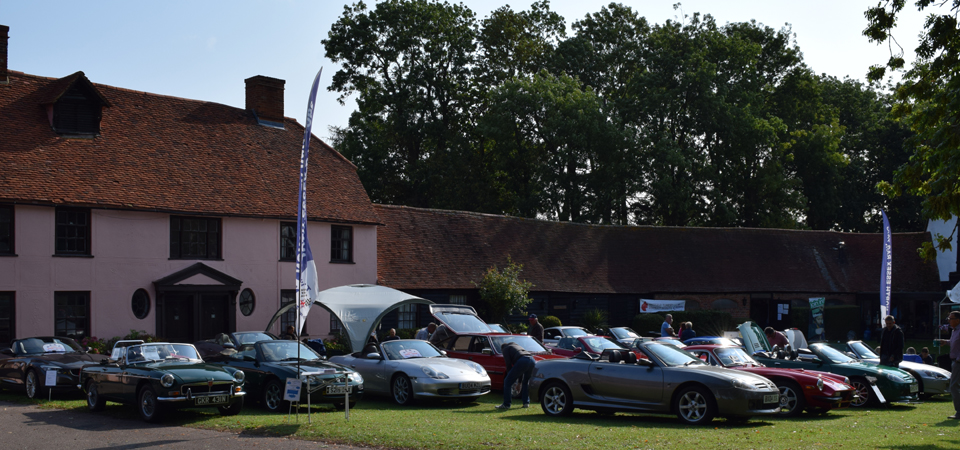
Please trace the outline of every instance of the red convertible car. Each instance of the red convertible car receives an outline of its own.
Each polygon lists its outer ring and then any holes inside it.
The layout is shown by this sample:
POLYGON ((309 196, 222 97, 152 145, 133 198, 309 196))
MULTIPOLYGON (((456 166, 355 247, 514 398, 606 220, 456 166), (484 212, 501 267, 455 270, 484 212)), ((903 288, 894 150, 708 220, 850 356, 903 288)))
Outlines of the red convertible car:
POLYGON ((740 347, 713 345, 696 345, 683 348, 712 365, 749 372, 769 379, 775 383, 781 394, 780 398, 781 416, 790 417, 798 415, 805 409, 810 412, 821 413, 834 409, 849 407, 856 391, 845 377, 831 373, 798 369, 770 368, 756 361, 740 347))
POLYGON ((508 342, 515 342, 534 355, 535 360, 563 358, 565 357, 553 354, 530 336, 498 333, 493 333, 472 307, 464 305, 430 305, 431 314, 453 335, 434 344, 439 348, 445 351, 448 357, 469 360, 478 363, 485 369, 491 380, 491 389, 502 390, 506 367, 500 346, 508 342))

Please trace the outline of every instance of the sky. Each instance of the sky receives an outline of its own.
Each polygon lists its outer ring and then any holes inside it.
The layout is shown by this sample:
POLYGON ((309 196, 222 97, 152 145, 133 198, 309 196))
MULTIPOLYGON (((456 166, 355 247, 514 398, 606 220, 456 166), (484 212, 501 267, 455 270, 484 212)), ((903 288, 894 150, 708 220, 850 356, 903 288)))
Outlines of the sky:
MULTIPOLYGON (((356 104, 350 99, 342 106, 336 101, 338 94, 326 90, 338 66, 326 57, 321 40, 326 38, 332 24, 342 15, 345 2, 325 0, 202 0, 134 1, 0 0, 0 24, 9 26, 8 69, 47 77, 62 77, 82 70, 92 82, 164 95, 214 102, 244 109, 244 79, 260 74, 285 80, 285 115, 305 124, 307 99, 314 76, 323 67, 313 124, 314 135, 328 141, 330 126, 345 127, 356 104)), ((679 11, 672 6, 680 0, 621 0, 652 23, 661 24, 696 12, 713 15, 718 24, 753 21, 779 30, 789 23, 807 66, 817 73, 863 80, 870 65, 886 62, 890 55, 889 46, 871 43, 861 34, 867 23, 863 12, 879 0, 808 0, 804 1, 758 0, 683 0, 679 11)), ((910 65, 925 16, 909 6, 899 19, 895 35, 910 65)), ((600 9, 606 2, 578 0, 553 0, 550 6, 570 23, 600 9)), ((493 10, 508 4, 504 0, 464 0, 480 21, 493 10)), ((533 0, 508 3, 516 11, 528 9, 533 0)))

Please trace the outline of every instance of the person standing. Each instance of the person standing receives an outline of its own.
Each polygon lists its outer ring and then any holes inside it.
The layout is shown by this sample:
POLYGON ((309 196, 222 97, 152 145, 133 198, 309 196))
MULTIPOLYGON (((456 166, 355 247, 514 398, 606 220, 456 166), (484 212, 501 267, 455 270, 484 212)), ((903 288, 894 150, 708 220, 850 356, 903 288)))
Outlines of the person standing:
POLYGON ((904 336, 902 329, 896 325, 893 315, 888 315, 884 318, 885 326, 881 331, 880 360, 880 365, 892 367, 898 367, 903 358, 904 336))
POLYGON ((281 339, 290 340, 296 340, 298 339, 296 331, 294 325, 288 325, 285 330, 284 334, 281 337, 281 339))
POLYGON ((661 326, 661 337, 669 337, 674 335, 668 330, 672 328, 673 317, 672 314, 666 314, 665 320, 661 326))
POLYGON ((682 342, 688 339, 691 339, 697 336, 696 332, 692 329, 692 322, 685 322, 683 325, 683 329, 680 334, 679 337, 682 342))
POLYGON ((515 342, 509 342, 502 345, 501 349, 504 359, 506 367, 506 374, 503 385, 503 403, 494 407, 499 410, 505 410, 511 408, 512 394, 512 386, 518 379, 521 384, 521 399, 523 408, 528 408, 530 400, 529 395, 529 382, 535 367, 536 362, 532 354, 515 342))
POLYGON ((422 340, 429 340, 430 337, 436 329, 437 327, 436 323, 430 322, 427 327, 422 328, 416 333, 415 339, 422 340))
POLYGON ((960 311, 951 311, 948 318, 949 326, 953 329, 949 340, 941 339, 937 341, 942 345, 949 345, 949 356, 951 360, 951 375, 949 385, 949 389, 953 402, 955 413, 947 418, 955 420, 960 419, 960 311))
POLYGON ((771 327, 766 327, 764 332, 771 347, 780 346, 778 347, 784 348, 789 345, 789 341, 785 334, 781 332, 777 331, 771 327))
POLYGON ((544 327, 540 324, 536 315, 530 313, 528 317, 529 321, 528 335, 532 337, 539 343, 543 346, 544 332, 544 327))
POLYGON ((387 337, 383 339, 385 343, 387 341, 400 340, 400 337, 396 335, 396 330, 393 328, 391 328, 388 333, 389 333, 387 337))

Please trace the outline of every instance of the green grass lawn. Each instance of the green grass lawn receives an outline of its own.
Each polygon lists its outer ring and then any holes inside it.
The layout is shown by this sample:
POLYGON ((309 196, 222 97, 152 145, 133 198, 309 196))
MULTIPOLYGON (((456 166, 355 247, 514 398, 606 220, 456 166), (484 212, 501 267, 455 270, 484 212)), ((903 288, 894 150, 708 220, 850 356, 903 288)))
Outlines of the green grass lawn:
MULTIPOLYGON (((718 419, 706 427, 683 426, 674 416, 625 414, 606 416, 578 410, 570 417, 558 419, 545 416, 537 404, 528 409, 515 408, 505 412, 496 411, 493 406, 499 403, 499 393, 493 392, 474 404, 438 403, 421 403, 411 407, 398 407, 384 398, 368 397, 359 402, 347 419, 342 411, 316 405, 309 423, 305 406, 299 417, 267 413, 256 405, 247 403, 239 416, 221 417, 214 410, 183 410, 167 418, 168 424, 269 436, 290 436, 303 439, 394 448, 429 449, 618 449, 631 448, 708 449, 715 448, 730 449, 774 448, 778 449, 887 448, 933 449, 960 448, 960 422, 946 419, 954 411, 949 397, 940 396, 922 404, 835 411, 819 416, 804 414, 794 419, 754 419, 742 424, 718 419)), ((139 420, 133 407, 108 402, 107 410, 98 414, 118 420, 139 420)), ((35 402, 42 407, 86 410, 82 396, 35 402)), ((6 391, 0 394, 0 401, 30 402, 20 393, 6 391)))

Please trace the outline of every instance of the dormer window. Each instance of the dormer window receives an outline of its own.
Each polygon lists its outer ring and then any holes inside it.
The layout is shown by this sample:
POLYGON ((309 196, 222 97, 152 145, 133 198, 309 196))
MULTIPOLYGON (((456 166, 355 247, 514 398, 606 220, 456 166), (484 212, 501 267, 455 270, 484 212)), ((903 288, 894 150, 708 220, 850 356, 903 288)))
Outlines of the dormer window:
POLYGON ((81 85, 75 83, 53 106, 53 125, 56 132, 62 135, 99 135, 102 102, 96 96, 85 93, 81 85))

